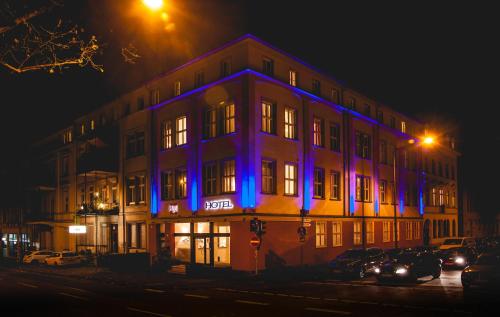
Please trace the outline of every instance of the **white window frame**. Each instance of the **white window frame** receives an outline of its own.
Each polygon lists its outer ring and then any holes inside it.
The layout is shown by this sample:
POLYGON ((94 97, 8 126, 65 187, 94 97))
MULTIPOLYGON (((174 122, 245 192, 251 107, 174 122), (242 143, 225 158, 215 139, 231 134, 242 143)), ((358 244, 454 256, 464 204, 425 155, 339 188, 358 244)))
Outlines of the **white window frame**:
POLYGON ((327 223, 322 221, 320 222, 316 222, 315 227, 316 248, 323 248, 327 247, 327 223))
POLYGON ((342 245, 342 221, 335 221, 333 222, 332 223, 332 239, 333 247, 343 246, 342 245))

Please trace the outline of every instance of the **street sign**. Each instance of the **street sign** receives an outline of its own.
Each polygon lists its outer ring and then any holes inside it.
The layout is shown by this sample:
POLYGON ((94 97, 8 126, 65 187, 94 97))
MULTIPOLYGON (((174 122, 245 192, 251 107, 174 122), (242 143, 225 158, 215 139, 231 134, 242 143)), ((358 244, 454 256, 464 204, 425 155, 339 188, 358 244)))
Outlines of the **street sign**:
POLYGON ((73 225, 69 226, 69 233, 74 234, 85 234, 86 232, 86 226, 80 225, 73 225))
POLYGON ((254 247, 257 247, 260 243, 260 239, 257 237, 252 237, 250 240, 250 245, 254 247))

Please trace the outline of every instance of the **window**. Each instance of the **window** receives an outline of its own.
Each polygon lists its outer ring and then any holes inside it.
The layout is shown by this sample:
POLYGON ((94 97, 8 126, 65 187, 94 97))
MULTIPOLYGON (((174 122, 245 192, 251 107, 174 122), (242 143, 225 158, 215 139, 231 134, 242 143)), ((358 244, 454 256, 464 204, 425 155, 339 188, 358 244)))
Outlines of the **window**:
POLYGON ((262 131, 268 133, 272 134, 276 134, 275 124, 276 114, 275 109, 276 111, 276 105, 270 102, 266 101, 262 101, 262 122, 261 127, 262 131))
POLYGON ((178 96, 181 95, 181 82, 179 81, 175 81, 174 84, 174 96, 178 96))
POLYGON ((330 175, 330 180, 331 188, 330 195, 330 199, 335 200, 340 200, 340 173, 337 171, 332 171, 330 175))
POLYGON ((445 163, 445 168, 444 173, 445 171, 445 177, 448 178, 449 178, 449 164, 447 163, 445 163))
POLYGON ((369 104, 365 104, 364 107, 364 114, 369 117, 371 116, 371 106, 369 104))
POLYGON ((176 145, 178 146, 182 145, 187 144, 187 118, 188 117, 184 116, 176 119, 176 145))
POLYGON ((383 124, 384 122, 384 115, 383 111, 379 110, 377 110, 377 115, 376 113, 377 120, 378 122, 383 124))
POLYGON ((204 85, 204 72, 202 71, 200 71, 195 73, 194 87, 197 88, 198 88, 204 85))
POLYGON ((290 139, 296 139, 297 137, 297 113, 295 109, 291 108, 285 107, 285 132, 284 134, 285 138, 290 139))
POLYGON ((439 191, 439 206, 445 205, 444 204, 444 189, 440 188, 439 191))
POLYGON ((421 237, 421 223, 417 221, 413 224, 415 224, 414 233, 414 239, 420 239, 421 237))
POLYGON ((445 204, 448 208, 450 205, 450 194, 448 190, 446 190, 445 193, 445 204))
POLYGON ((150 92, 150 105, 152 106, 158 104, 160 101, 160 94, 159 89, 155 89, 150 92))
POLYGON ((359 201, 369 202, 371 197, 370 188, 370 177, 360 175, 356 175, 356 200, 359 201))
POLYGON ((406 133, 407 129, 406 128, 406 123, 405 121, 401 121, 401 131, 402 133, 406 133))
POLYGON ((145 183, 146 183, 144 175, 138 175, 136 176, 129 176, 127 179, 127 192, 126 199, 127 205, 131 205, 144 204, 146 195, 145 190, 145 183))
POLYGON ((223 162, 223 166, 222 169, 223 173, 222 182, 222 192, 225 193, 231 193, 236 191, 235 167, 235 160, 228 160, 223 162))
POLYGON ((166 171, 161 173, 161 188, 162 188, 161 192, 161 196, 162 200, 170 200, 175 198, 174 193, 174 175, 173 171, 166 171))
POLYGON ((356 99, 352 97, 350 98, 349 99, 348 107, 351 109, 356 110, 356 99))
POLYGON ((374 232, 374 223, 373 221, 370 221, 366 222, 366 236, 367 242, 368 244, 372 244, 375 243, 374 232))
POLYGON ((90 129, 91 131, 95 130, 95 122, 92 118, 92 120, 90 120, 90 129))
POLYGON ((232 65, 231 60, 232 59, 228 58, 222 61, 221 62, 221 77, 225 77, 231 74, 232 72, 232 65))
POLYGON ((68 176, 69 170, 69 156, 64 156, 62 157, 61 168, 61 176, 68 176))
POLYGON ((391 116, 390 119, 390 127, 394 129, 396 128, 396 118, 393 116, 391 116))
POLYGON ((285 195, 297 195, 297 183, 298 185, 297 176, 297 165, 289 163, 285 163, 285 195))
POLYGON ((451 208, 455 208, 456 206, 455 202, 456 203, 455 191, 456 190, 452 189, 451 194, 451 208))
MULTIPOLYGON (((401 222, 397 222, 396 225, 397 231, 396 229, 395 235, 395 239, 396 241, 400 241, 401 227, 401 222)), ((394 237, 394 234, 393 235, 394 237)))
POLYGON ((451 179, 454 180, 455 180, 455 169, 454 165, 451 165, 451 179))
POLYGON ((358 132, 356 132, 356 155, 361 158, 366 159, 371 159, 371 139, 370 135, 364 133, 358 132))
POLYGON ((204 164, 203 169, 203 192, 204 196, 216 195, 217 193, 217 186, 216 188, 217 178, 216 164, 215 162, 212 162, 204 164))
POLYGON ((413 223, 409 221, 407 222, 406 223, 406 240, 412 240, 413 234, 413 227, 412 225, 413 223))
POLYGON ((161 127, 161 150, 169 149, 173 147, 173 143, 172 134, 173 134, 172 127, 172 122, 170 121, 165 121, 167 122, 162 122, 161 127))
POLYGON ((296 87, 297 83, 297 72, 293 70, 289 70, 289 84, 294 87, 296 87))
POLYGON ((324 137, 323 120, 318 118, 314 118, 313 121, 313 125, 314 143, 313 143, 315 146, 322 147, 324 146, 324 137))
POLYGON ((68 130, 63 133, 63 144, 67 144, 72 142, 72 131, 70 130, 68 130))
POLYGON ((261 192, 267 194, 275 194, 275 188, 276 184, 275 177, 275 168, 276 164, 275 161, 269 160, 262 160, 261 177, 262 184, 261 192))
POLYGON ((409 167, 409 155, 407 150, 403 150, 402 152, 403 168, 408 169, 409 167))
POLYGON ((137 109, 139 110, 143 110, 145 105, 144 98, 144 96, 143 98, 142 96, 137 98, 137 109))
POLYGON ((176 181, 176 198, 178 199, 182 199, 187 197, 187 172, 185 168, 180 168, 182 169, 178 169, 175 171, 176 181))
POLYGON ((316 222, 316 248, 320 248, 328 246, 327 245, 327 237, 326 226, 326 222, 316 222))
POLYGON ((313 198, 324 198, 324 169, 320 168, 314 168, 314 189, 313 198))
POLYGON ((63 191, 63 200, 64 208, 64 212, 68 212, 69 210, 69 192, 67 188, 66 187, 63 191))
POLYGON ((441 178, 443 176, 443 172, 442 163, 440 162, 438 162, 438 174, 441 178))
POLYGON ((128 103, 124 105, 123 115, 126 116, 130 114, 131 107, 129 103, 128 103))
POLYGON ((390 231, 392 226, 392 222, 386 221, 384 221, 383 224, 383 242, 389 242, 390 240, 390 231))
POLYGON ((431 206, 437 206, 437 192, 435 187, 432 187, 431 192, 431 206))
POLYGON ((268 58, 264 58, 263 61, 263 73, 269 76, 273 76, 274 74, 274 62, 273 60, 268 58))
POLYGON ((387 141, 383 140, 380 140, 380 154, 379 152, 380 157, 379 157, 381 165, 382 164, 387 164, 388 162, 388 154, 387 141))
POLYGON ((235 131, 235 107, 234 103, 233 103, 226 105, 224 108, 224 133, 227 134, 234 133, 235 131))
POLYGON ((406 206, 410 205, 410 199, 411 201, 410 196, 410 185, 408 185, 404 190, 404 205, 406 206))
POLYGON ((336 88, 332 88, 331 91, 331 95, 330 97, 332 102, 336 103, 337 105, 339 102, 339 93, 337 89, 336 88))
POLYGON ((127 135, 126 138, 126 148, 127 158, 130 158, 142 155, 144 155, 144 147, 145 145, 144 134, 143 130, 138 132, 132 133, 127 135))
POLYGON ((387 181, 385 180, 380 180, 379 183, 379 187, 380 203, 387 203, 387 181))
POLYGON ((362 223, 358 221, 356 221, 355 223, 354 221, 353 239, 353 244, 356 245, 360 245, 362 244, 362 240, 361 231, 362 223))
POLYGON ((340 127, 339 125, 335 123, 331 123, 330 126, 330 149, 333 151, 340 152, 340 127))
POLYGON ((85 135, 85 125, 83 122, 81 125, 80 131, 80 135, 85 135))
POLYGON ((332 221, 333 245, 334 247, 338 246, 342 246, 342 222, 340 221, 334 221, 333 223, 332 221))
POLYGON ((209 109, 205 111, 204 116, 204 126, 203 133, 204 139, 207 139, 216 137, 217 133, 217 111, 214 109, 209 109))
POLYGON ((319 80, 313 79, 312 82, 312 93, 316 94, 317 95, 321 95, 321 82, 319 80))

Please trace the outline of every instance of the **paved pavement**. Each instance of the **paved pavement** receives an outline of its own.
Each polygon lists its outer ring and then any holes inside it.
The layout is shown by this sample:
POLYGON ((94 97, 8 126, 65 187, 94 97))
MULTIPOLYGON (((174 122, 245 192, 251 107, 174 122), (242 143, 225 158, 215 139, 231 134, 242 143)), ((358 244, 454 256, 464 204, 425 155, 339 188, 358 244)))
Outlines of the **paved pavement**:
POLYGON ((156 279, 135 279, 134 283, 127 285, 101 280, 68 277, 70 271, 59 267, 56 272, 49 270, 45 272, 27 267, 23 268, 0 269, 0 297, 4 311, 12 311, 11 316, 51 315, 56 316, 210 316, 392 316, 473 316, 484 315, 495 306, 485 306, 483 302, 469 302, 464 300, 459 282, 460 271, 444 271, 441 279, 435 280, 422 279, 416 285, 380 285, 372 278, 359 281, 344 281, 329 279, 304 281, 292 280, 269 283, 261 279, 240 280, 199 278, 166 274, 156 275, 156 279))

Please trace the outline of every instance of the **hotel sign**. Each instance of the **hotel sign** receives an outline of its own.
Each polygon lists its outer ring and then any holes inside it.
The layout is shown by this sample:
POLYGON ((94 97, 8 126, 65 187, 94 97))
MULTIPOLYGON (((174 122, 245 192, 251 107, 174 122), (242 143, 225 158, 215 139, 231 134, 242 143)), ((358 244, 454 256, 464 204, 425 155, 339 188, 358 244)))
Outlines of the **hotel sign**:
POLYGON ((230 209, 234 208, 234 206, 231 201, 232 200, 226 199, 224 200, 220 200, 206 201, 205 204, 205 210, 215 210, 226 209, 230 209))
POLYGON ((84 234, 88 231, 86 231, 86 226, 80 225, 71 225, 73 226, 69 226, 69 233, 74 234, 84 234))

